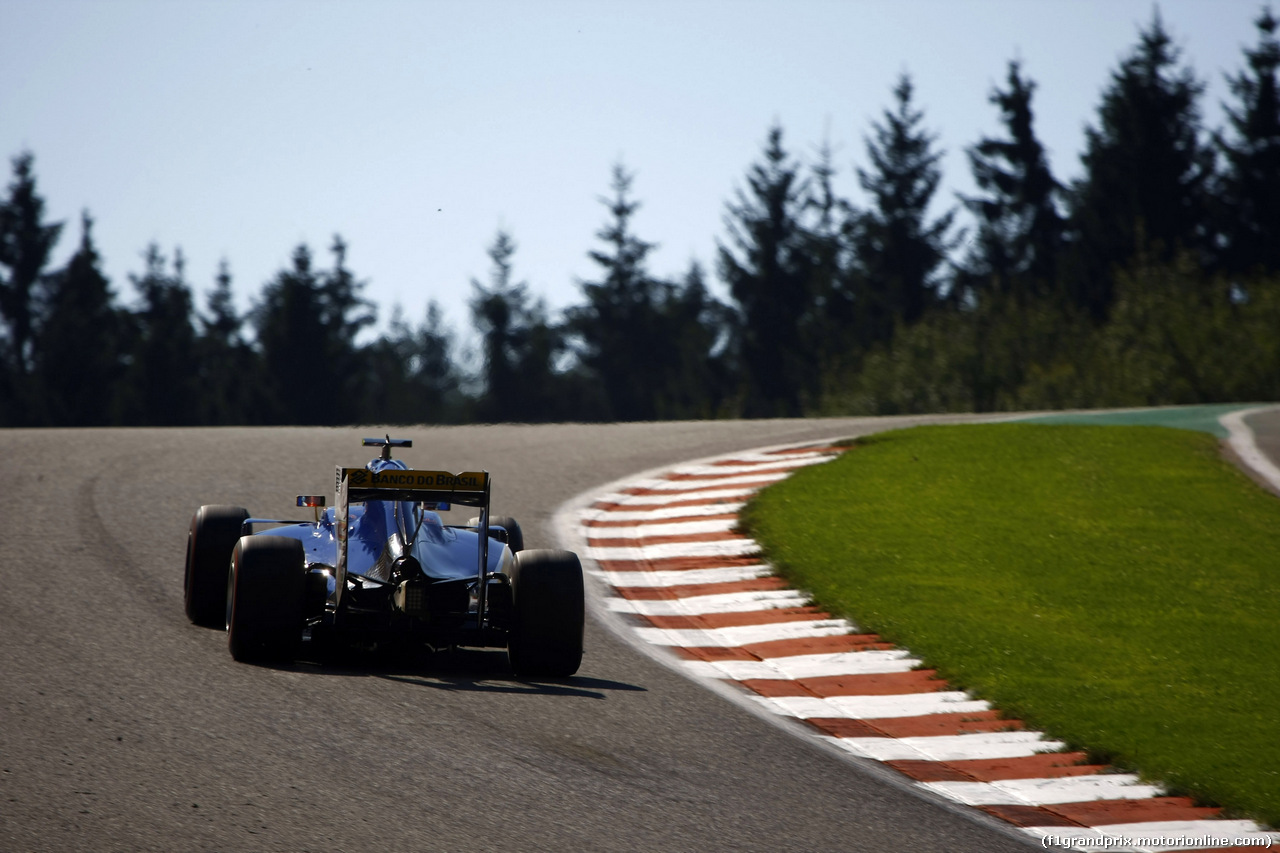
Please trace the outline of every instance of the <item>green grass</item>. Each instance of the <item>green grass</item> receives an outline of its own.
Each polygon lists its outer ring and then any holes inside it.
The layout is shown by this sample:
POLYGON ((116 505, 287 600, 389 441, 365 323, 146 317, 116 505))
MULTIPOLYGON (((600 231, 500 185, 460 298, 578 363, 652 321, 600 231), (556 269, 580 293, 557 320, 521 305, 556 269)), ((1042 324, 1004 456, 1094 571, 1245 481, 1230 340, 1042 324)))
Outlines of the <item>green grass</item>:
POLYGON ((831 464, 809 468, 761 493, 747 509, 745 522, 783 574, 828 609, 907 647, 951 681, 1057 738, 1186 793, 1276 826, 1280 820, 1280 503, 1223 460, 1211 435, 1159 427, 996 425, 918 427, 864 439, 831 464))

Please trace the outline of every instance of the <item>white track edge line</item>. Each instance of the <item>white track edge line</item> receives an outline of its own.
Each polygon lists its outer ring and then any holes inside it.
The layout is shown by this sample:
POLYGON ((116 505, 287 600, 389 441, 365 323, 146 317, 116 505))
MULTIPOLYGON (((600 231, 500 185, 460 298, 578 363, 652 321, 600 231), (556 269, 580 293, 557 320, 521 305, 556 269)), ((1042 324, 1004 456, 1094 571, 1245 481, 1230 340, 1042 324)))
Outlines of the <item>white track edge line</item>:
POLYGON ((1244 419, 1250 415, 1276 409, 1275 404, 1234 411, 1220 417, 1219 422, 1228 432, 1228 443, 1243 462, 1280 493, 1280 469, 1262 453, 1256 442, 1256 437, 1251 429, 1244 423, 1244 419))

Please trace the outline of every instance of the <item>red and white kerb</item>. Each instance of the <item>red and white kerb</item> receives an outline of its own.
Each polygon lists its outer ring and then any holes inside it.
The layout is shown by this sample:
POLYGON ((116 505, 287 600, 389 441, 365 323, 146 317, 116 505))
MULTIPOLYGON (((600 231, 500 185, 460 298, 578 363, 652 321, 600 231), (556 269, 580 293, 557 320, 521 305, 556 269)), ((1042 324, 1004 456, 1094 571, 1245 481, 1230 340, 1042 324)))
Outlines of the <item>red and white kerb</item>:
POLYGON ((913 784, 1013 824, 1043 845, 1114 850, 1197 850, 1252 849, 1280 842, 1280 833, 1268 832, 1252 821, 1221 819, 1216 808, 1198 807, 1187 797, 1164 796, 1161 788, 1105 766, 1085 764, 1085 753, 1060 751, 1065 747, 937 678, 909 653, 811 605, 805 593, 789 588, 761 558, 759 544, 737 531, 737 513, 752 494, 806 466, 827 462, 845 449, 820 444, 740 453, 697 464, 684 465, 597 496, 576 520, 587 543, 585 564, 607 585, 606 606, 628 624, 631 640, 665 648, 689 675, 729 683, 770 711, 804 721, 812 735, 862 758, 877 760, 910 778, 913 784))

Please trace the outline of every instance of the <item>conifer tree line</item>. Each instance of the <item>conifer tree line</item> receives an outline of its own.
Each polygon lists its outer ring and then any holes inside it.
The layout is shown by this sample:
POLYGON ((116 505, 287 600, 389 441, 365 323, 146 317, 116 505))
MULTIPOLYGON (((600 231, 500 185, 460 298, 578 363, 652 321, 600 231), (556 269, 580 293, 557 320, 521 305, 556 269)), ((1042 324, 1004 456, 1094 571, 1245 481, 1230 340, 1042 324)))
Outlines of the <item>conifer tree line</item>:
POLYGON ((137 300, 127 304, 103 274, 88 212, 79 221, 78 248, 64 268, 49 268, 66 223, 47 221, 31 152, 13 157, 11 181, 0 204, 0 426, 303 424, 600 421, 1131 406, 1280 399, 1280 41, 1269 8, 1256 17, 1256 38, 1229 79, 1224 127, 1207 128, 1202 118, 1205 83, 1183 60, 1157 12, 1112 74, 1087 130, 1080 177, 1068 184, 1054 177, 1035 130, 1036 84, 1015 60, 989 97, 998 131, 965 148, 977 192, 936 215, 942 154, 907 73, 898 79, 853 171, 866 199, 857 205, 834 189, 840 169, 828 145, 806 160, 793 154, 780 126, 769 129, 761 154, 727 203, 713 271, 729 299, 716 299, 702 264, 670 276, 650 271, 651 244, 635 233, 633 175, 616 165, 590 256, 597 274, 579 284, 581 301, 555 316, 520 277, 517 240, 501 230, 489 246, 487 279, 471 281, 468 305, 479 349, 473 371, 460 366, 458 337, 434 302, 416 323, 395 315, 384 332, 366 341, 377 314, 339 236, 320 254, 301 244, 242 315, 235 310, 227 261, 202 297, 193 290, 181 252, 148 247, 130 281, 137 300))

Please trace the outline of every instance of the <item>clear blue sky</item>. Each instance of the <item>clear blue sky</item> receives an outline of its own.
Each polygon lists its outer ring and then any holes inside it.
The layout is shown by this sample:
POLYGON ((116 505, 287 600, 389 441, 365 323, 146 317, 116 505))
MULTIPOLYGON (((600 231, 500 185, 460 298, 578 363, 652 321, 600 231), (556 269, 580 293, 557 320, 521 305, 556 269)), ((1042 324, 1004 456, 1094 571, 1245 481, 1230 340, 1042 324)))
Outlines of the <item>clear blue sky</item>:
MULTIPOLYGON (((650 259, 653 274, 676 276, 697 259, 712 273, 726 204, 759 154, 769 125, 780 122, 791 150, 808 158, 825 138, 835 147, 841 193, 860 202, 853 168, 865 165, 864 138, 887 105, 897 75, 910 72, 925 119, 947 153, 938 210, 972 188, 963 149, 1000 128, 987 96, 1015 57, 1036 83, 1037 128, 1060 180, 1078 176, 1084 126, 1094 121, 1101 91, 1157 6, 1149 0, 621 0, 510 2, 341 2, 326 0, 0 0, 0 151, 6 159, 30 149, 50 217, 68 222, 56 259, 63 263, 78 241, 80 210, 89 209, 112 288, 127 305, 137 298, 127 276, 141 270, 141 252, 153 241, 167 254, 180 245, 201 306, 222 258, 228 259, 243 309, 304 241, 329 265, 326 249, 336 232, 349 242, 348 261, 387 320, 397 302, 416 323, 433 297, 459 331, 469 331, 470 279, 488 279, 487 247, 500 227, 517 240, 516 275, 557 309, 579 301, 578 280, 596 274, 586 254, 607 214, 597 199, 607 193, 611 167, 619 160, 636 173, 637 234, 660 245, 650 259)), ((1202 106, 1209 126, 1221 125, 1226 73, 1238 73, 1262 4, 1251 0, 1165 0, 1157 5, 1169 31, 1209 90, 1202 106)))

